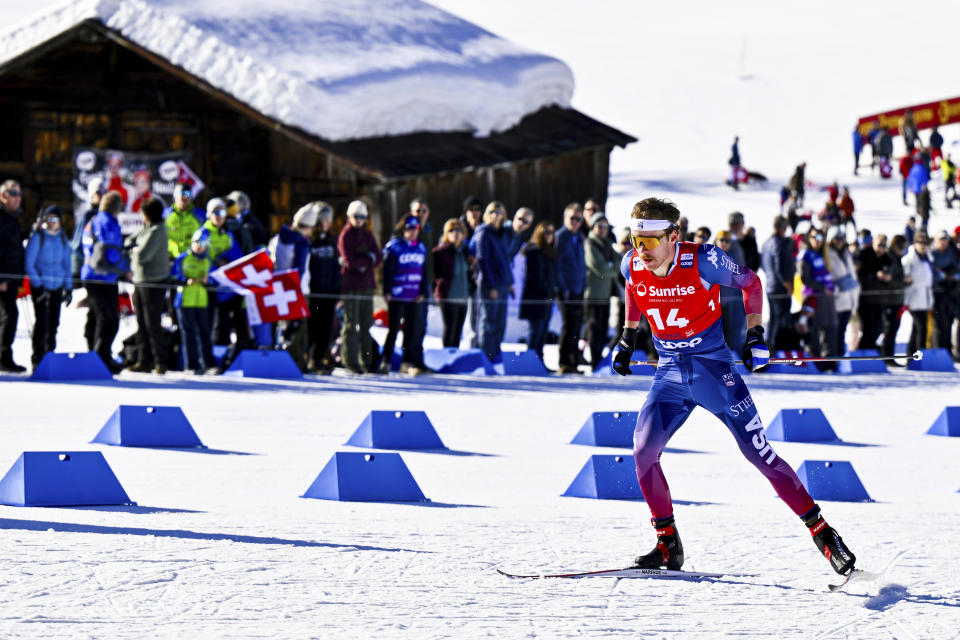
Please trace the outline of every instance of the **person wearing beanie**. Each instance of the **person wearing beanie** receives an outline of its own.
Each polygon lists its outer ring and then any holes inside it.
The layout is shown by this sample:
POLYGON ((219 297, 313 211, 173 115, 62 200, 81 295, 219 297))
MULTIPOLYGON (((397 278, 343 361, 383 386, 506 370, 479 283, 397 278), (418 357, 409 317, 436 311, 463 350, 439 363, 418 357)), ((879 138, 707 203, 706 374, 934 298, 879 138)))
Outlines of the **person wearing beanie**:
POLYGON ((395 342, 402 323, 404 335, 401 372, 416 375, 426 370, 423 361, 423 339, 420 327, 422 316, 420 308, 428 291, 428 280, 423 276, 428 249, 419 239, 422 227, 421 221, 417 216, 409 215, 396 226, 397 237, 393 237, 383 249, 384 262, 383 273, 383 295, 388 304, 389 330, 384 342, 380 369, 380 373, 390 373, 395 342))
POLYGON ((241 211, 238 202, 227 195, 224 199, 227 212, 225 227, 233 236, 239 247, 242 255, 246 255, 253 252, 255 248, 251 235, 248 229, 244 227, 240 218, 241 211))
POLYGON ((307 261, 309 254, 309 243, 318 220, 318 214, 314 203, 310 203, 297 210, 293 217, 291 225, 283 225, 277 234, 267 243, 274 261, 274 270, 279 271, 297 268, 302 280, 306 271, 307 261))
POLYGON ((913 353, 920 349, 927 349, 927 316, 934 306, 934 272, 929 253, 930 239, 926 231, 922 229, 915 234, 913 244, 902 261, 903 272, 906 285, 903 302, 909 311, 912 321, 912 326, 906 353, 913 353))
POLYGON ((348 204, 346 224, 338 237, 337 244, 341 267, 341 291, 343 299, 343 319, 341 331, 341 359, 343 366, 353 373, 375 373, 375 361, 370 334, 373 318, 373 298, 375 285, 374 270, 381 262, 380 248, 372 233, 366 227, 368 211, 366 204, 358 199, 348 204))
POLYGON ((610 241, 610 226, 603 212, 597 211, 590 217, 590 230, 584 248, 586 271, 586 286, 584 290, 584 315, 586 319, 586 335, 591 353, 590 360, 591 368, 596 369, 601 361, 603 348, 608 341, 611 292, 619 274, 620 257, 610 241))
POLYGON ((102 177, 97 176, 91 179, 87 186, 87 207, 80 213, 75 213, 73 234, 71 238, 70 245, 72 251, 71 266, 71 274, 74 279, 79 279, 81 269, 83 262, 82 239, 83 228, 97 213, 102 196, 107 193, 106 184, 102 177))
POLYGON ((307 321, 309 336, 307 370, 327 374, 331 372, 333 365, 329 350, 336 313, 336 309, 340 296, 340 285, 341 279, 339 255, 336 244, 337 237, 332 233, 333 217, 333 209, 327 202, 316 202, 318 213, 318 222, 310 246, 310 254, 308 263, 310 296, 309 300, 310 314, 307 321))
POLYGON ((211 350, 207 284, 212 263, 208 255, 211 244, 209 230, 201 228, 196 231, 191 238, 190 248, 177 257, 172 270, 174 280, 180 283, 174 301, 182 342, 182 362, 185 370, 190 370, 199 375, 204 373, 205 369, 212 369, 214 364, 211 350))
MULTIPOLYGON (((237 208, 237 219, 250 238, 251 246, 251 250, 258 249, 267 245, 269 239, 269 235, 261 222, 256 216, 251 209, 251 201, 249 196, 244 191, 236 190, 228 194, 227 198, 235 203, 237 208)), ((236 232, 232 230, 236 237, 236 232)), ((242 244, 242 239, 238 237, 242 244)))
POLYGON ((58 206, 52 205, 43 210, 36 228, 31 234, 26 247, 25 267, 26 275, 30 278, 31 292, 35 314, 32 341, 33 345, 32 364, 35 370, 45 354, 56 349, 56 336, 60 319, 61 304, 72 300, 71 252, 66 236, 61 227, 61 212, 58 206))
POLYGON ((205 223, 205 214, 198 208, 194 207, 193 203, 191 187, 183 183, 178 183, 174 190, 174 204, 164 210, 163 215, 168 237, 168 249, 171 259, 175 259, 189 249, 191 236, 205 223))
POLYGON ((159 375, 167 370, 165 332, 161 325, 161 318, 164 306, 166 292, 163 285, 169 278, 170 264, 166 227, 163 223, 163 203, 156 198, 151 197, 142 201, 140 211, 144 225, 138 233, 126 242, 130 251, 132 278, 135 287, 133 299, 138 328, 138 358, 129 369, 139 372, 153 371, 159 375))

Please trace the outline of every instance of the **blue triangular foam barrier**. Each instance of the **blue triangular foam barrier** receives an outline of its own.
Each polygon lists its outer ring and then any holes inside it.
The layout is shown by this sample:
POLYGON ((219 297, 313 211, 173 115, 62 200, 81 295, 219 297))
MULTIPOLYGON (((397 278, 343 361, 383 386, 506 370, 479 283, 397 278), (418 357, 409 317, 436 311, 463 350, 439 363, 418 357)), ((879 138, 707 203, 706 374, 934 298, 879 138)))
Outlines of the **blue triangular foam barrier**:
POLYGON ((620 447, 633 447, 633 436, 639 415, 639 411, 625 411, 621 412, 593 412, 570 443, 593 446, 620 447))
POLYGON ((187 418, 179 407, 158 406, 140 406, 120 405, 105 423, 92 442, 119 446, 148 447, 205 448, 187 418))
POLYGON ((930 435, 935 435, 951 437, 960 437, 960 406, 947 406, 940 414, 933 424, 926 433, 930 435))
POLYGON ((0 504, 31 507, 54 506, 133 505, 101 453, 97 451, 79 452, 23 452, 0 482, 0 504))
POLYGON ((797 470, 797 475, 812 498, 818 500, 858 502, 867 502, 872 501, 856 473, 850 461, 817 461, 805 460, 797 470))
POLYGON ((367 448, 410 450, 424 450, 447 449, 424 411, 379 411, 375 410, 370 412, 345 444, 367 448))
POLYGON ((633 458, 629 456, 605 455, 593 455, 588 460, 572 483, 562 495, 568 497, 578 497, 600 499, 644 499, 637 479, 633 458))
POLYGON ((504 375, 513 376, 548 376, 550 375, 543 363, 534 351, 526 350, 525 351, 509 352, 502 352, 502 363, 504 375))
POLYGON ((112 375, 98 354, 92 352, 70 353, 62 353, 48 352, 31 375, 31 379, 51 381, 64 380, 111 379, 112 375))
POLYGON ((424 362, 427 367, 438 373, 451 374, 490 375, 498 375, 493 366, 482 350, 478 349, 461 350, 451 347, 439 349, 429 349, 424 352, 424 362))
POLYGON ((922 356, 920 360, 909 360, 907 364, 907 370, 946 372, 956 372, 953 360, 950 354, 946 349, 940 348, 933 349, 921 349, 920 351, 922 356))
POLYGON ((398 453, 371 453, 337 452, 331 458, 307 490, 301 497, 308 498, 343 501, 422 502, 427 500, 398 453))
POLYGON ((231 365, 223 374, 224 376, 264 378, 271 379, 285 379, 302 378, 302 373, 290 355, 284 350, 244 350, 237 357, 231 365))
POLYGON ((766 436, 769 440, 789 442, 823 442, 838 441, 839 439, 820 408, 807 409, 781 409, 766 429, 766 436))

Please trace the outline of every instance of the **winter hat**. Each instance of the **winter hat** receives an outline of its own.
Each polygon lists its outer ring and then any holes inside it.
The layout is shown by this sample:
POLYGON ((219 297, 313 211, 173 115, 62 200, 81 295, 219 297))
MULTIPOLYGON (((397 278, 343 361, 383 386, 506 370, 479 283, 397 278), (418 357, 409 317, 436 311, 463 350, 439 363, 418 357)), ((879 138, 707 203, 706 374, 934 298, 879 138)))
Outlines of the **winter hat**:
POLYGON ((326 219, 328 220, 333 218, 333 207, 325 201, 317 201, 313 203, 317 210, 319 219, 322 220, 326 219))
POLYGON ((315 227, 318 220, 318 211, 312 202, 300 208, 295 214, 293 218, 293 225, 299 227, 315 227))
POLYGON ((87 191, 88 197, 92 198, 95 195, 104 195, 107 191, 103 178, 98 176, 93 178, 87 185, 87 191))
POLYGON ((715 237, 715 241, 726 240, 732 240, 732 234, 727 230, 721 230, 717 232, 715 237))
POLYGON ((235 190, 226 197, 235 202, 238 208, 241 213, 248 210, 251 205, 248 195, 244 191, 235 190))
POLYGON ((943 229, 938 233, 937 238, 940 239, 945 239, 949 240, 950 238, 949 232, 945 229, 943 229))
POLYGON ((191 236, 191 244, 198 244, 205 250, 210 248, 210 235, 208 229, 204 228, 200 228, 191 236))
POLYGON ((364 218, 368 216, 368 212, 366 204, 359 200, 354 200, 348 205, 347 214, 348 217, 357 216, 364 218))
POLYGON ((472 195, 464 199, 463 205, 463 210, 466 211, 474 207, 483 207, 481 200, 477 197, 472 195))
POLYGON ((597 210, 591 217, 589 222, 591 228, 597 225, 601 221, 607 220, 603 212, 597 210))
POLYGON ((58 222, 62 216, 62 212, 60 208, 56 205, 49 205, 42 211, 41 219, 45 221, 55 217, 58 222))
POLYGON ((407 229, 420 228, 420 222, 418 218, 414 216, 410 216, 405 219, 403 228, 407 229))
POLYGON ((223 199, 219 198, 212 198, 206 205, 207 218, 215 215, 219 217, 226 215, 227 206, 223 199))
POLYGON ((192 188, 190 184, 184 183, 179 183, 175 186, 173 194, 174 198, 183 197, 192 198, 192 188))

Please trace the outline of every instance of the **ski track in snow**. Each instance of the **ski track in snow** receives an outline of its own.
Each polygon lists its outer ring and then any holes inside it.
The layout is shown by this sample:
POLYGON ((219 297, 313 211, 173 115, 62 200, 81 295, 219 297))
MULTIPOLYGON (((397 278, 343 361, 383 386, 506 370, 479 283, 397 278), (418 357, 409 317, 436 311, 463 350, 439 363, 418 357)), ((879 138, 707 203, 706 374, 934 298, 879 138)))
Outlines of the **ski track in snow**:
POLYGON ((592 636, 696 637, 947 638, 960 626, 960 579, 951 571, 959 539, 956 461, 960 442, 923 435, 941 408, 958 396, 960 375, 898 372, 886 376, 806 379, 793 391, 786 376, 748 380, 766 423, 780 407, 821 406, 842 439, 875 447, 779 443, 775 449, 796 467, 804 459, 850 459, 876 503, 823 503, 826 516, 840 530, 867 570, 879 570, 902 549, 907 551, 879 582, 852 586, 850 593, 830 594, 825 587, 836 578, 810 542, 807 533, 738 451, 722 424, 699 410, 671 442, 663 462, 675 498, 693 503, 676 506, 690 569, 759 573, 758 577, 696 582, 641 579, 507 580, 495 568, 529 571, 623 566, 653 543, 643 503, 559 498, 589 454, 628 451, 567 444, 591 410, 639 408, 650 380, 593 380, 390 378, 313 378, 277 385, 255 380, 182 379, 173 381, 125 373, 113 384, 44 384, 5 376, 1 387, 9 408, 0 437, 0 453, 11 462, 21 450, 90 449, 86 443, 118 404, 180 404, 207 446, 255 455, 212 455, 191 452, 100 447, 133 500, 148 508, 45 509, 0 507, 0 636, 45 638, 174 636, 289 637, 565 637, 592 636), (297 498, 351 433, 369 409, 425 409, 448 447, 485 456, 406 452, 401 455, 432 502, 424 505, 340 503, 297 498), (485 382, 510 384, 491 393, 485 382))

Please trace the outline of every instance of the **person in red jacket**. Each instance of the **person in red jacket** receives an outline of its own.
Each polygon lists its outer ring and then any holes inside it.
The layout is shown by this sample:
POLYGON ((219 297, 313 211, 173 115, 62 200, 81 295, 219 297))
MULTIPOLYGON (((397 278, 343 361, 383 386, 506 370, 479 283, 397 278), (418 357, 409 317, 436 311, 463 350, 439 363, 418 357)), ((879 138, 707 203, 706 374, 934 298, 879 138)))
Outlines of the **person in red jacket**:
POLYGON ((376 240, 366 226, 368 212, 365 203, 355 199, 349 205, 347 211, 347 222, 336 242, 341 262, 341 289, 343 304, 343 321, 341 331, 341 359, 343 366, 353 373, 368 373, 376 371, 370 332, 373 316, 373 298, 375 286, 374 268, 381 263, 380 249, 376 240))
POLYGON ((907 179, 914 163, 912 156, 908 153, 902 157, 899 164, 899 168, 902 178, 902 198, 904 206, 908 204, 906 195, 907 191, 907 179))

